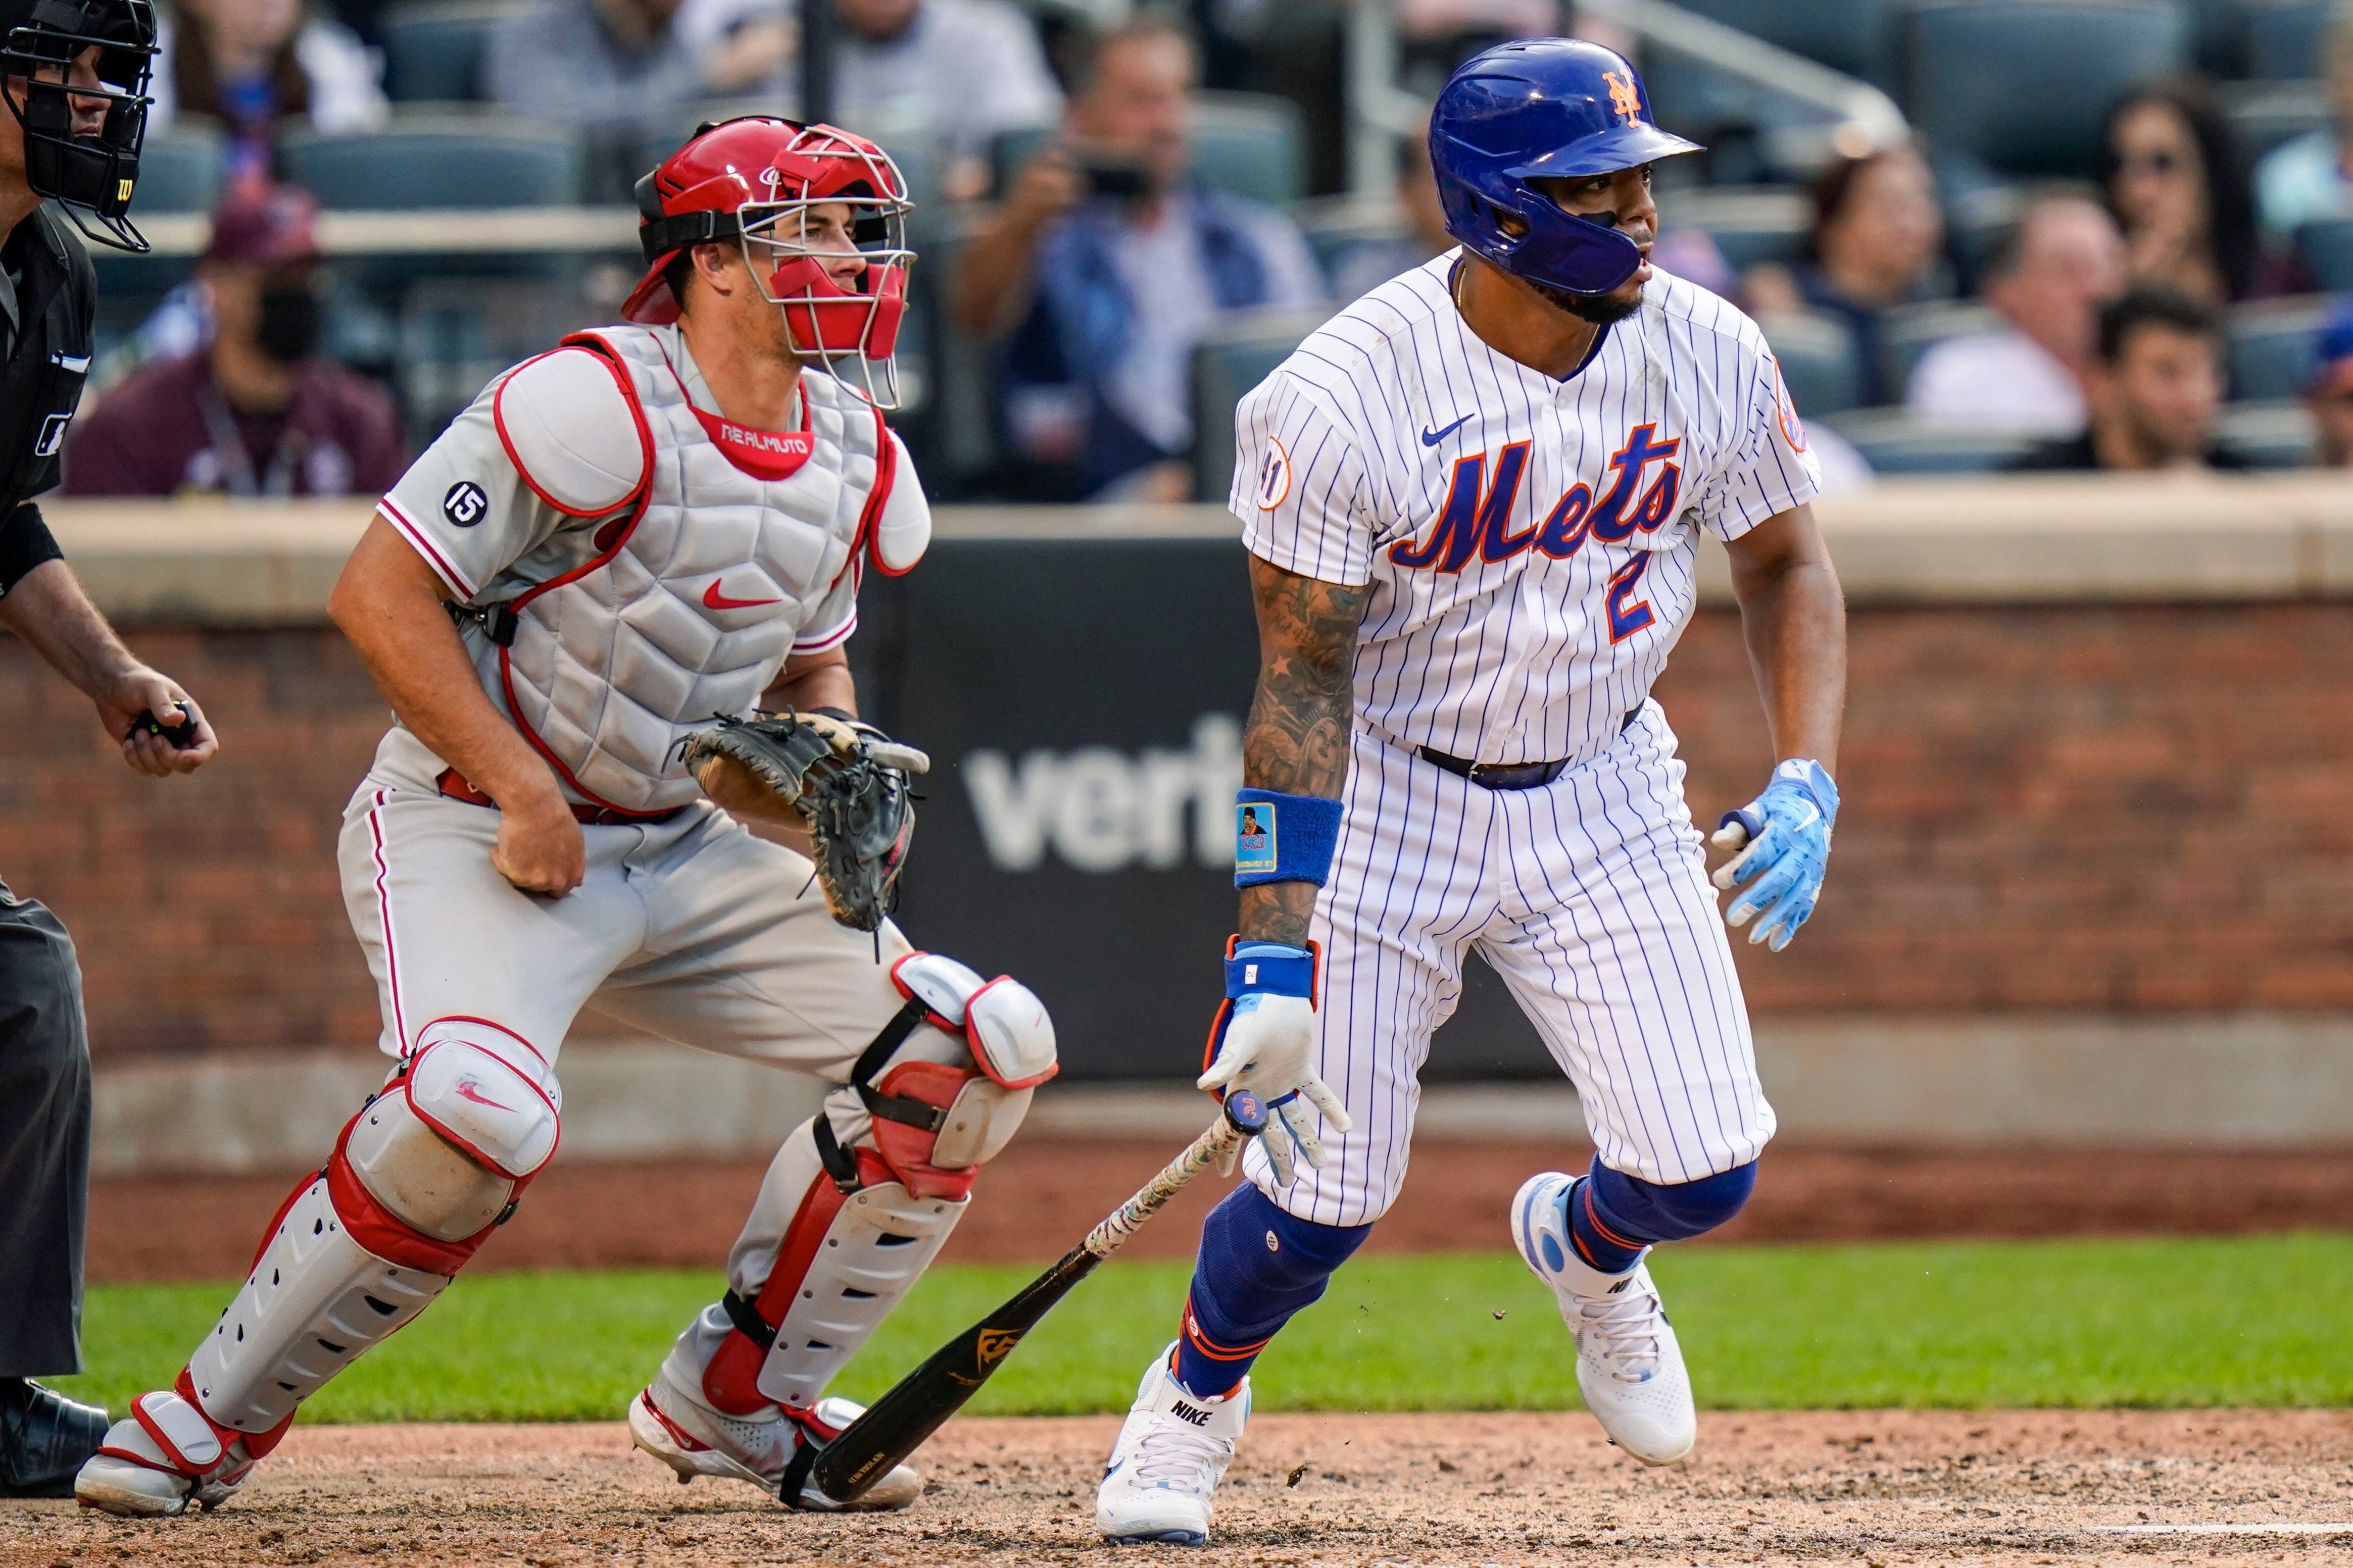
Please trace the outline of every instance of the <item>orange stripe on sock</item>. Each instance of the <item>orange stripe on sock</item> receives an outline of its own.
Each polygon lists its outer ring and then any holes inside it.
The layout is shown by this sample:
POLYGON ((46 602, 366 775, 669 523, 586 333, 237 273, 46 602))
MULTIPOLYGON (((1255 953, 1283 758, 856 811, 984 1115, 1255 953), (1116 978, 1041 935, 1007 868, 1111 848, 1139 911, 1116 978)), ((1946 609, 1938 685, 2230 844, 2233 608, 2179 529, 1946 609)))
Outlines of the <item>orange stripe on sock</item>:
POLYGON ((1639 1250, 1646 1244, 1620 1235, 1599 1218, 1588 1182, 1585 1194, 1584 1205, 1589 1223, 1607 1239, 1618 1245, 1639 1250))

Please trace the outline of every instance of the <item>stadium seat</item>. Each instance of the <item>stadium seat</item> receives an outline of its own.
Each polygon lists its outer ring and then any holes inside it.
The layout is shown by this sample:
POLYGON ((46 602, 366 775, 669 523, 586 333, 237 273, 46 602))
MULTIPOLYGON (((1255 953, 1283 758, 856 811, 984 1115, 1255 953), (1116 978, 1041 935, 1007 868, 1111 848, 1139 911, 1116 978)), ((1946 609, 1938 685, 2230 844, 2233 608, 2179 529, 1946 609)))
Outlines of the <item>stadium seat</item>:
POLYGON ((1196 427, 1194 467, 1197 499, 1219 502, 1229 493, 1234 460, 1235 404, 1290 356, 1297 344, 1328 320, 1328 311, 1272 309, 1240 314, 1204 339, 1193 352, 1191 374, 1196 427))
POLYGON ((1940 301, 1895 308, 1888 312, 1882 330, 1882 357, 1887 385, 1899 394, 1908 384, 1913 367, 1931 345, 1947 339, 1997 330, 2002 325, 2000 317, 1988 307, 1967 301, 1940 301))
POLYGON ((2220 85, 2217 95, 2241 154, 2252 162, 2258 160, 2277 146, 2300 135, 2327 128, 2333 122, 2321 84, 2314 81, 2286 82, 2227 82, 2220 85))
POLYGON ((224 148, 222 136, 206 121, 182 117, 166 130, 149 134, 142 146, 132 208, 133 222, 142 216, 209 212, 216 201, 222 183, 224 148))
POLYGON ((1803 191, 1769 187, 1712 187, 1676 192, 1668 208, 1670 227, 1697 226, 1712 237, 1726 263, 1737 273, 1764 262, 1788 262, 1797 258, 1811 224, 1811 205, 1803 191))
POLYGON ((2353 219, 2329 219, 2303 225, 2295 234, 2295 248, 2316 287, 2334 293, 2353 290, 2353 219))
POLYGON ((2188 0, 2192 33, 2193 61, 2198 71, 2211 79, 2226 80, 2245 77, 2245 25, 2243 14, 2246 0, 2188 0))
POLYGON ((1852 410, 1820 421, 1844 437, 1877 475, 1964 474, 1994 472, 2039 442, 2038 437, 1941 426, 1921 421, 1900 410, 1852 410))
POLYGON ((2189 17, 2177 0, 1915 0, 1899 23, 1905 110, 1941 161, 1969 160, 2001 176, 2086 175, 2094 166, 2102 116, 2110 101, 2129 86, 2178 73, 2189 59, 2189 17))
POLYGON ((2263 80, 2311 79, 2321 76, 2322 41, 2332 0, 2243 0, 2244 50, 2248 76, 2263 80))
POLYGON ((1787 0, 1681 0, 1682 8, 1738 29, 1851 76, 1882 80, 1886 69, 1886 38, 1890 14, 1896 9, 1895 0, 1809 0, 1804 5, 1787 0))
POLYGON ((2232 404, 2222 408, 2216 426, 2217 440, 2260 468, 2289 468, 2307 465, 2314 459, 2316 433, 2309 412, 2301 402, 2290 400, 2232 404))
POLYGON ((1757 322, 1777 359, 1785 384, 1802 417, 1812 417, 1853 408, 1862 402, 1862 392, 1851 327, 1840 318, 1817 310, 1760 316, 1757 322))
POLYGON ((582 156, 576 139, 563 132, 502 117, 418 116, 399 118, 384 130, 339 134, 297 134, 280 143, 280 159, 287 177, 311 190, 323 208, 376 210, 514 207, 575 204, 582 195, 582 156))
POLYGON ((491 37, 500 23, 518 7, 497 0, 432 0, 392 7, 384 23, 385 84, 387 96, 396 102, 477 101, 484 98, 483 74, 491 37))
POLYGON ((1402 240, 1408 229, 1403 215, 1394 204, 1357 203, 1345 196, 1307 204, 1293 214, 1324 275, 1330 279, 1337 263, 1359 245, 1402 240))
MULTIPOLYGON (((1291 100, 1265 94, 1212 91, 1199 93, 1194 141, 1194 170, 1204 184, 1229 194, 1279 205, 1297 201, 1307 195, 1307 134, 1303 112, 1291 100)), ((1040 128, 1001 132, 991 144, 991 163, 996 188, 1004 190, 1010 177, 1053 137, 1053 132, 1040 128)))
POLYGON ((2278 400, 2297 397, 2311 370, 2316 341, 2335 303, 2326 296, 2306 296, 2260 301, 2232 308, 2226 322, 2226 338, 2230 391, 2234 400, 2278 400))

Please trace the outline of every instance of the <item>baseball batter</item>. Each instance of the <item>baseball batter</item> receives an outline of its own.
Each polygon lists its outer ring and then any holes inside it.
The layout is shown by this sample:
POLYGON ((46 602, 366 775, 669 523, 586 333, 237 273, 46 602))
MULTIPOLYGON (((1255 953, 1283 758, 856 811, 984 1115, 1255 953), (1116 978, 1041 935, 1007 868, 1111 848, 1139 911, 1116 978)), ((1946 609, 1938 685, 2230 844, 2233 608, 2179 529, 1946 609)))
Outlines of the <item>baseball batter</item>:
POLYGON ((1281 1119, 1245 1157, 1246 1181, 1207 1220, 1178 1341, 1147 1367, 1099 1490, 1099 1527, 1113 1539, 1205 1542, 1214 1493, 1248 1419, 1250 1363, 1362 1241, 1403 1183, 1420 1068, 1473 948, 1501 974, 1578 1091, 1599 1150, 1588 1173, 1533 1176, 1511 1211, 1514 1244, 1559 1298, 1585 1401, 1619 1447, 1654 1465, 1679 1460, 1694 1443, 1694 1402, 1680 1348, 1642 1259, 1649 1247, 1721 1226, 1742 1207, 1775 1121, 1760 1089, 1725 923, 1783 948, 1814 907, 1829 845, 1845 670, 1841 595, 1808 506, 1820 475, 1771 354, 1755 326, 1725 300, 1651 268, 1652 163, 1696 148, 1657 129, 1631 65, 1600 46, 1553 38, 1495 47, 1462 66, 1435 105, 1430 142, 1454 250, 1345 309, 1241 403, 1233 508, 1244 524, 1263 651, 1238 805, 1240 915, 1201 1086, 1254 1089, 1281 1119), (1741 852, 1715 878, 1740 891, 1720 920, 1666 718, 1647 694, 1693 611, 1698 534, 1724 541, 1779 766, 1716 840, 1741 852))
MULTIPOLYGON (((871 396, 904 308, 903 181, 873 144, 832 128, 752 118, 705 128, 638 186, 648 270, 617 326, 582 335, 501 375, 385 497, 331 603, 398 717, 347 809, 339 853, 349 912, 378 985, 390 1075, 271 1223, 246 1280, 171 1389, 143 1394, 78 1478, 81 1500, 117 1514, 174 1514, 232 1496, 285 1433, 301 1400, 430 1304, 552 1160, 561 1131, 558 1048, 583 1006, 683 1043, 814 1074, 838 1087, 777 1153, 727 1265, 728 1293, 691 1321, 628 1414, 635 1441, 678 1472, 751 1480, 798 1509, 837 1506, 804 1482, 816 1446, 856 1412, 823 1390, 931 1260, 965 1208, 976 1169, 1004 1145, 1055 1062, 1051 1025, 1029 991, 911 948, 878 911, 871 933, 832 919, 807 858, 758 837, 702 795, 680 758, 716 716, 789 705, 855 756, 881 737, 858 722, 845 656, 861 572, 912 569, 931 532, 922 489, 871 396)), ((902 1467, 858 1506, 905 1507, 922 1483, 902 1467)))

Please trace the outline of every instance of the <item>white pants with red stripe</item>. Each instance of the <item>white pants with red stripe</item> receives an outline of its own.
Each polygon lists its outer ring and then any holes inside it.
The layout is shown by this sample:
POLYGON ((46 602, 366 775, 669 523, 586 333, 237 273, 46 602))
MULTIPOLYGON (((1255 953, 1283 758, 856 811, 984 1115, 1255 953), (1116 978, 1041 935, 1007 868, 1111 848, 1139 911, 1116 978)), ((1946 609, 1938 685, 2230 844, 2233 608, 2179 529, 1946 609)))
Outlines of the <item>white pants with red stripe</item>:
POLYGON ((1244 1170, 1280 1207, 1303 1219, 1341 1226, 1369 1223, 1388 1210, 1405 1179, 1420 1072, 1436 1031, 1460 1001, 1463 956, 1473 948, 1499 973, 1577 1089, 1601 1161, 1613 1169, 1656 1184, 1687 1183, 1755 1160, 1776 1126, 1757 1076, 1746 1008, 1700 840, 1683 796, 1683 767, 1662 710, 1650 701, 1607 747, 1546 786, 1515 792, 1484 789, 1359 726, 1332 874, 1317 902, 1310 933, 1324 952, 1319 1016, 1319 1073, 1350 1111, 1355 1126, 1345 1136, 1322 1129, 1331 1163, 1278 1187, 1261 1149, 1248 1150, 1244 1170))
MULTIPOLYGON (((518 1037, 550 1064, 584 1007, 687 1046, 756 1059, 843 1085, 859 1055, 902 1005, 888 967, 910 948, 894 926, 884 925, 880 943, 831 920, 805 858, 755 837, 718 809, 698 803, 660 825, 584 826, 587 873, 581 888, 558 900, 517 891, 491 865, 500 814, 438 793, 443 763, 405 730, 395 728, 347 807, 338 851, 347 909, 380 993, 383 1051, 398 1058, 440 1018, 482 1019, 518 1037)), ((807 1184, 766 1183, 730 1259, 731 1283, 748 1297, 764 1282, 807 1184)), ((830 1123, 844 1147, 866 1139, 870 1120, 853 1090, 840 1087, 825 1102, 830 1123)))

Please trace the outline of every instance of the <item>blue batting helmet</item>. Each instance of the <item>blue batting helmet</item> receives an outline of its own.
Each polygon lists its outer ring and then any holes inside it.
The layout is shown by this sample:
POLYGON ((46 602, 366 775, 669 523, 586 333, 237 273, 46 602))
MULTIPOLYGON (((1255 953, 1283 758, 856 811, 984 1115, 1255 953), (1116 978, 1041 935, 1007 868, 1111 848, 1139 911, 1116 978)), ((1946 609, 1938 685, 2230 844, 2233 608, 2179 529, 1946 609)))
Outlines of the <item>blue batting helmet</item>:
POLYGON ((1590 176, 1638 166, 1666 156, 1703 150, 1698 144, 1660 130, 1652 118, 1645 89, 1630 62, 1608 47, 1573 38, 1543 38, 1508 43, 1482 52, 1461 66, 1443 89, 1430 115, 1430 151, 1449 233, 1466 248, 1516 276, 1572 293, 1603 295, 1621 286, 1641 265, 1637 244, 1611 227, 1612 218, 1572 216, 1527 184, 1531 178, 1590 176), (1507 234, 1497 219, 1508 213, 1526 226, 1521 235, 1507 234))

